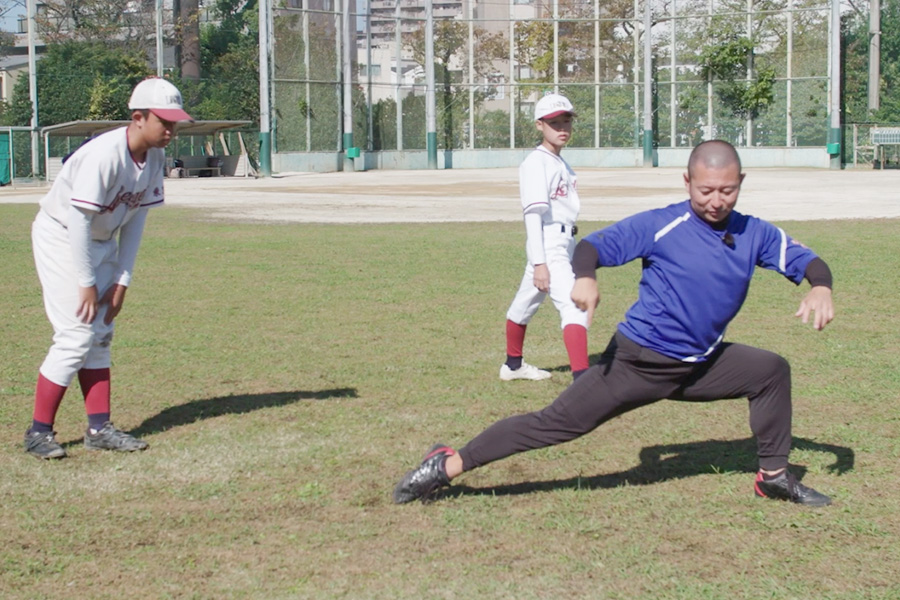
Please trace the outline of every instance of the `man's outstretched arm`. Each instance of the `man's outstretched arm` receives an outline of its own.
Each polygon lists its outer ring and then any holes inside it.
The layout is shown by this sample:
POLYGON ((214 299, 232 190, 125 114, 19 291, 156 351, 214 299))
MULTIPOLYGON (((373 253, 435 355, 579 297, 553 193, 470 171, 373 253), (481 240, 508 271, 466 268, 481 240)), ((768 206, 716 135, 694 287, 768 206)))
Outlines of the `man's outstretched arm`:
POLYGON ((815 329, 821 330, 834 319, 834 308, 832 298, 832 275, 828 266, 821 258, 817 257, 808 264, 804 276, 812 287, 802 301, 795 316, 800 317, 804 324, 809 322, 810 314, 814 312, 813 324, 815 329))
POLYGON ((576 280, 572 290, 571 297, 576 306, 587 314, 588 327, 590 326, 595 309, 599 303, 599 292, 596 280, 596 270, 598 266, 598 253, 596 248, 590 243, 582 239, 577 245, 573 256, 572 265, 576 280))

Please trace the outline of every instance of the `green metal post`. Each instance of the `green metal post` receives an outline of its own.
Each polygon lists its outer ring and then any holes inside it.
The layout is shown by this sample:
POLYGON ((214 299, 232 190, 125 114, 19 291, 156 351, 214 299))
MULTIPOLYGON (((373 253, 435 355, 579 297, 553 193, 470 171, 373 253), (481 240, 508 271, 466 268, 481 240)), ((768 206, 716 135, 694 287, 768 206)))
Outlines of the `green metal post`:
POLYGON ((266 131, 261 131, 259 135, 260 145, 260 151, 259 155, 260 159, 260 175, 264 177, 270 177, 272 172, 271 165, 271 152, 272 148, 271 143, 271 133, 266 131))
POLYGON ((426 133, 426 144, 428 167, 430 169, 437 169, 437 135, 435 131, 431 131, 426 133))

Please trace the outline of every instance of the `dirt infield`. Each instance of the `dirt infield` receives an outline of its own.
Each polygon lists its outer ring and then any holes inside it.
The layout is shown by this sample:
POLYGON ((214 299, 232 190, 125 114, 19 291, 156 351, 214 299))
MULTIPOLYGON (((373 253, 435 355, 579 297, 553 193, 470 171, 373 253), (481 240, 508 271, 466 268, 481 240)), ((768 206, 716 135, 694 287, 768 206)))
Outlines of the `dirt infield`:
MULTIPOLYGON (((174 179, 166 180, 166 200, 169 205, 207 208, 211 219, 250 221, 336 223, 516 221, 522 218, 518 206, 517 169, 483 169, 479 170, 375 171, 356 173, 289 173, 263 179, 233 178, 229 177, 174 179)), ((737 210, 771 220, 803 220, 900 217, 900 171, 846 170, 748 169, 737 210)), ((662 206, 686 198, 681 169, 633 169, 578 169, 579 190, 582 201, 581 220, 616 220, 642 210, 662 206)), ((37 203, 46 188, 0 189, 0 202, 37 203)))

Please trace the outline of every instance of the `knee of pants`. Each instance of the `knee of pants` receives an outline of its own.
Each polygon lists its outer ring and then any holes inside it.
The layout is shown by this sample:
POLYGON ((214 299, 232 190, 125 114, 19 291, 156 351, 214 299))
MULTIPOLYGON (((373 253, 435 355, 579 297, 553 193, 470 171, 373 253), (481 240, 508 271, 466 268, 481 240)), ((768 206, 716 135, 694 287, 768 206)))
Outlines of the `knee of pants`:
POLYGON ((587 328, 587 313, 579 309, 573 304, 572 305, 563 307, 560 311, 562 329, 569 325, 578 325, 587 328))
POLYGON ((506 318, 511 321, 520 325, 527 325, 537 312, 544 298, 542 294, 540 298, 528 304, 513 304, 509 309, 507 313, 506 318))
POLYGON ((774 353, 766 353, 761 360, 760 368, 761 372, 765 375, 767 380, 775 382, 785 382, 789 383, 791 378, 791 370, 789 362, 783 357, 774 353))
POLYGON ((101 369, 111 367, 111 357, 110 346, 108 345, 93 345, 89 351, 84 362, 83 368, 90 369, 101 369))
POLYGON ((70 356, 84 358, 88 354, 95 343, 96 333, 90 325, 85 325, 76 327, 59 330, 53 335, 53 345, 51 350, 70 356))

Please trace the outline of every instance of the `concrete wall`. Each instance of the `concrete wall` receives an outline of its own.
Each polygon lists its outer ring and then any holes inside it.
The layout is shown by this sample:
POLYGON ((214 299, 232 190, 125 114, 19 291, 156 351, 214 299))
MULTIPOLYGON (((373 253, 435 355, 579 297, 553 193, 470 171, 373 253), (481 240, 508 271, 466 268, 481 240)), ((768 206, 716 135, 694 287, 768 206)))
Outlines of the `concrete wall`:
MULTIPOLYGON (((313 153, 279 153, 272 156, 274 172, 329 172, 345 170, 413 170, 428 169, 426 150, 396 151, 361 152, 361 157, 351 160, 345 159, 344 153, 333 152, 313 153)), ((830 157, 822 147, 789 148, 783 147, 738 148, 743 165, 749 167, 830 168, 830 157)), ((531 149, 492 149, 437 151, 437 169, 449 169, 505 168, 518 166, 531 149)), ((643 152, 641 148, 568 148, 563 155, 573 168, 619 168, 643 166, 643 152)), ((686 166, 692 148, 660 148, 654 151, 654 166, 682 168, 686 166)))

